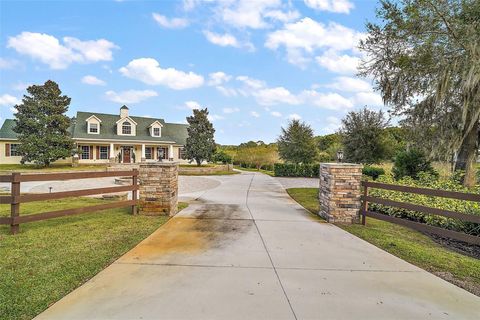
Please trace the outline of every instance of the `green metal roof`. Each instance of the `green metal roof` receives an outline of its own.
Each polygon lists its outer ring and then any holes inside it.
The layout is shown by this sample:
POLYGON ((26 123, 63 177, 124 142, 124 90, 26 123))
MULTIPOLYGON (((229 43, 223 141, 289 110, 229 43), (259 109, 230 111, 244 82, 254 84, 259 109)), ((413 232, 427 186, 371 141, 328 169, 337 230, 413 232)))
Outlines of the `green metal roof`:
MULTIPOLYGON (((136 130, 136 136, 131 136, 117 135, 116 122, 120 119, 120 115, 86 112, 77 112, 76 116, 73 120, 72 126, 69 130, 72 134, 73 139, 101 139, 116 140, 139 141, 166 142, 173 142, 180 145, 185 145, 188 134, 187 129, 188 125, 182 124, 166 123, 163 119, 143 117, 130 116, 130 118, 137 123, 136 130), (88 134, 87 129, 87 124, 86 119, 92 116, 93 115, 101 120, 100 129, 100 134, 88 134), (158 121, 162 124, 161 137, 154 137, 150 135, 149 127, 154 121, 158 121)), ((5 139, 16 139, 16 134, 12 129, 15 124, 15 120, 11 119, 6 119, 3 125, 0 129, 0 138, 5 139)))

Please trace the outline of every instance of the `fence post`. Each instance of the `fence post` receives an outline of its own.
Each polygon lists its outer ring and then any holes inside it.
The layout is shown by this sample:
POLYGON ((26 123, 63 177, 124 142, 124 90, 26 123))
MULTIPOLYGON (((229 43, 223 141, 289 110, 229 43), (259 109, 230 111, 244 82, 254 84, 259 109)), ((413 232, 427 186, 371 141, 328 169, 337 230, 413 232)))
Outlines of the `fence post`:
POLYGON ((366 212, 368 209, 368 203, 366 199, 366 198, 368 195, 368 186, 364 184, 363 185, 364 188, 363 193, 363 197, 361 213, 362 215, 362 225, 366 226, 366 212))
MULTIPOLYGON (((132 214, 135 215, 137 214, 137 190, 132 190, 132 200, 136 201, 135 202, 132 206, 132 214)), ((137 169, 133 169, 134 176, 133 174, 132 179, 132 185, 134 186, 138 186, 138 171, 137 169)))
POLYGON ((19 215, 20 213, 20 203, 18 203, 18 198, 20 195, 20 177, 21 173, 12 173, 11 190, 12 201, 11 202, 11 232, 13 235, 18 233, 19 231, 19 224, 14 221, 19 215))

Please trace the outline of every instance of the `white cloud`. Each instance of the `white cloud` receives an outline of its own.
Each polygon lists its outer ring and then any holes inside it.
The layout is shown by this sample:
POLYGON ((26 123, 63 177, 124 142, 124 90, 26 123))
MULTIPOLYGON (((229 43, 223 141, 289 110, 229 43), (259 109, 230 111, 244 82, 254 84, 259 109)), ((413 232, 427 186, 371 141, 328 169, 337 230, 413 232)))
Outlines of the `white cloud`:
POLYGON ((229 114, 238 112, 241 110, 238 108, 232 108, 226 107, 228 108, 223 108, 223 113, 229 114))
POLYGON ((310 8, 322 11, 327 11, 337 13, 344 13, 349 14, 350 10, 354 8, 354 4, 348 0, 304 0, 305 4, 310 8))
POLYGON ((237 96, 238 94, 236 89, 232 88, 227 88, 223 86, 216 86, 215 88, 219 91, 224 95, 228 97, 237 96))
POLYGON ((289 12, 284 12, 280 10, 271 10, 273 11, 266 12, 263 17, 266 17, 283 22, 284 23, 290 22, 296 20, 300 17, 300 13, 298 11, 294 10, 288 11, 289 12))
POLYGON ((345 54, 341 55, 337 55, 339 54, 333 50, 328 50, 323 54, 316 57, 316 60, 319 65, 334 73, 347 74, 353 74, 357 72, 357 69, 361 59, 357 57, 345 54))
POLYGON ((223 72, 219 71, 219 72, 210 73, 209 76, 209 78, 208 85, 212 86, 216 86, 221 85, 224 83, 229 82, 232 77, 223 72))
POLYGON ((88 76, 85 76, 81 79, 82 83, 83 83, 91 85, 97 85, 102 86, 106 85, 106 82, 96 77, 91 75, 86 75, 88 76))
POLYGON ((31 83, 17 82, 19 83, 17 83, 11 87, 13 88, 11 89, 18 91, 25 91, 28 87, 32 85, 31 83))
POLYGON ((251 78, 247 76, 237 76, 236 79, 237 80, 242 82, 248 87, 251 89, 260 89, 265 87, 266 86, 265 82, 257 79, 251 78))
POLYGON ((18 112, 17 108, 13 107, 10 107, 9 110, 14 114, 16 114, 18 112))
POLYGON ((337 132, 341 125, 341 121, 339 118, 332 116, 328 116, 326 119, 327 124, 326 126, 322 126, 323 132, 325 132, 327 134, 337 132))
POLYGON ((326 25, 307 17, 293 23, 285 24, 284 28, 268 34, 265 46, 270 49, 275 50, 283 46, 287 54, 287 60, 291 63, 301 66, 310 60, 309 56, 313 54, 319 49, 332 49, 338 51, 354 49, 357 45, 359 40, 364 36, 362 33, 344 26, 335 22, 331 22, 326 25))
POLYGON ((276 111, 272 111, 270 114, 275 117, 282 117, 282 114, 281 113, 276 111))
POLYGON ((228 33, 222 34, 220 34, 205 30, 204 32, 203 32, 208 41, 214 44, 225 47, 225 46, 240 47, 240 45, 237 39, 232 35, 228 33))
POLYGON ((212 122, 219 120, 225 119, 224 118, 224 117, 220 115, 215 114, 212 114, 208 115, 208 120, 212 122))
POLYGON ((307 102, 308 101, 318 107, 326 109, 335 110, 340 110, 349 109, 354 106, 353 102, 349 99, 344 97, 337 93, 320 93, 314 90, 305 90, 301 94, 307 102))
POLYGON ((260 116, 260 114, 259 113, 255 111, 251 111, 250 114, 252 116, 256 118, 259 118, 260 116))
POLYGON ((204 82, 204 78, 200 75, 190 72, 187 73, 173 68, 162 69, 157 61, 152 58, 138 58, 140 59, 135 59, 129 62, 127 66, 119 69, 122 74, 127 77, 138 80, 149 85, 163 85, 176 90, 180 90, 194 88, 202 86, 204 82))
POLYGON ((283 87, 277 87, 271 88, 262 89, 258 91, 253 93, 259 104, 264 105, 270 105, 283 104, 296 105, 301 103, 301 101, 298 97, 294 95, 288 90, 283 87))
POLYGON ((372 91, 372 88, 370 83, 361 79, 350 77, 337 77, 332 84, 327 85, 326 87, 346 92, 368 92, 372 91))
POLYGON ((170 18, 170 19, 163 15, 156 13, 152 13, 152 16, 155 21, 161 26, 165 28, 176 29, 184 28, 185 27, 189 25, 189 23, 187 19, 181 18, 170 18))
POLYGON ((0 70, 3 69, 12 69, 16 67, 20 64, 19 61, 13 59, 1 58, 0 56, 0 70))
POLYGON ((81 63, 91 63, 101 61, 108 61, 112 60, 112 50, 119 48, 115 44, 104 39, 84 41, 71 37, 63 37, 63 44, 55 37, 47 34, 27 32, 24 32, 14 37, 8 39, 7 47, 15 49, 18 53, 26 55, 48 65, 53 69, 65 69, 72 63, 76 62, 81 63))
POLYGON ((281 6, 281 0, 238 0, 240 1, 220 2, 220 6, 216 10, 219 14, 225 23, 238 28, 246 28, 259 29, 268 27, 270 25, 263 19, 266 17, 266 13, 281 6))
POLYGON ((11 95, 7 94, 4 94, 0 96, 0 106, 12 106, 21 103, 21 100, 11 95))
POLYGON ((192 110, 199 109, 200 109, 200 104, 198 102, 194 101, 186 101, 185 104, 186 107, 192 110))
POLYGON ((295 113, 288 115, 287 119, 288 118, 290 120, 301 120, 302 118, 301 116, 295 113))
POLYGON ((384 104, 382 99, 380 95, 374 92, 359 92, 355 94, 353 98, 353 102, 358 106, 383 106, 384 104))
POLYGON ((150 90, 130 90, 119 92, 118 93, 114 91, 110 90, 105 93, 106 98, 111 101, 118 103, 127 104, 134 103, 138 103, 152 97, 158 96, 157 92, 150 90))

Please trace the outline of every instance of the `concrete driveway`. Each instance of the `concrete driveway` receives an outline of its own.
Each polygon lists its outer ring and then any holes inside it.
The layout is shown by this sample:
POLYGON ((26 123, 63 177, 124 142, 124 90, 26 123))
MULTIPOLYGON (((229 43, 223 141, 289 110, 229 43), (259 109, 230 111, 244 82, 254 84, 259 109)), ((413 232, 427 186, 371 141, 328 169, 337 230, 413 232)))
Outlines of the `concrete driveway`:
POLYGON ((330 224, 318 222, 288 196, 278 181, 263 174, 247 173, 219 178, 220 185, 205 192, 187 208, 136 247, 82 286, 41 314, 37 319, 480 319, 480 298, 399 259, 357 238, 330 224))

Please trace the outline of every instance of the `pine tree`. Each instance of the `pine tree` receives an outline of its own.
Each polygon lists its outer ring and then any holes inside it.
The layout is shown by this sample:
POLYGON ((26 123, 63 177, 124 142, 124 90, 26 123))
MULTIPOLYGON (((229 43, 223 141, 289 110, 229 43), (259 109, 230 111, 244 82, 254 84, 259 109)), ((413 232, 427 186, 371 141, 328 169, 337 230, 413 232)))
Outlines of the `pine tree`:
POLYGON ((298 120, 292 120, 288 125, 287 129, 281 128, 282 133, 277 140, 278 150, 281 159, 285 161, 297 164, 301 163, 306 164, 313 162, 317 153, 317 149, 312 128, 308 125, 298 120))
POLYGON ((212 123, 208 119, 208 110, 206 107, 205 109, 193 110, 193 115, 186 118, 189 125, 187 130, 188 134, 185 147, 186 158, 195 160, 198 166, 200 166, 202 162, 210 160, 215 152, 216 148, 214 137, 215 130, 212 123))
POLYGON ((18 135, 19 144, 18 150, 22 157, 21 163, 32 162, 41 166, 48 166, 53 162, 59 159, 64 159, 70 156, 73 148, 73 142, 68 131, 71 121, 69 117, 65 115, 71 100, 70 98, 62 94, 57 83, 53 81, 49 80, 43 85, 33 85, 27 88, 28 94, 23 97, 21 104, 15 106, 18 112, 15 114, 16 120, 16 124, 14 130, 18 135))

